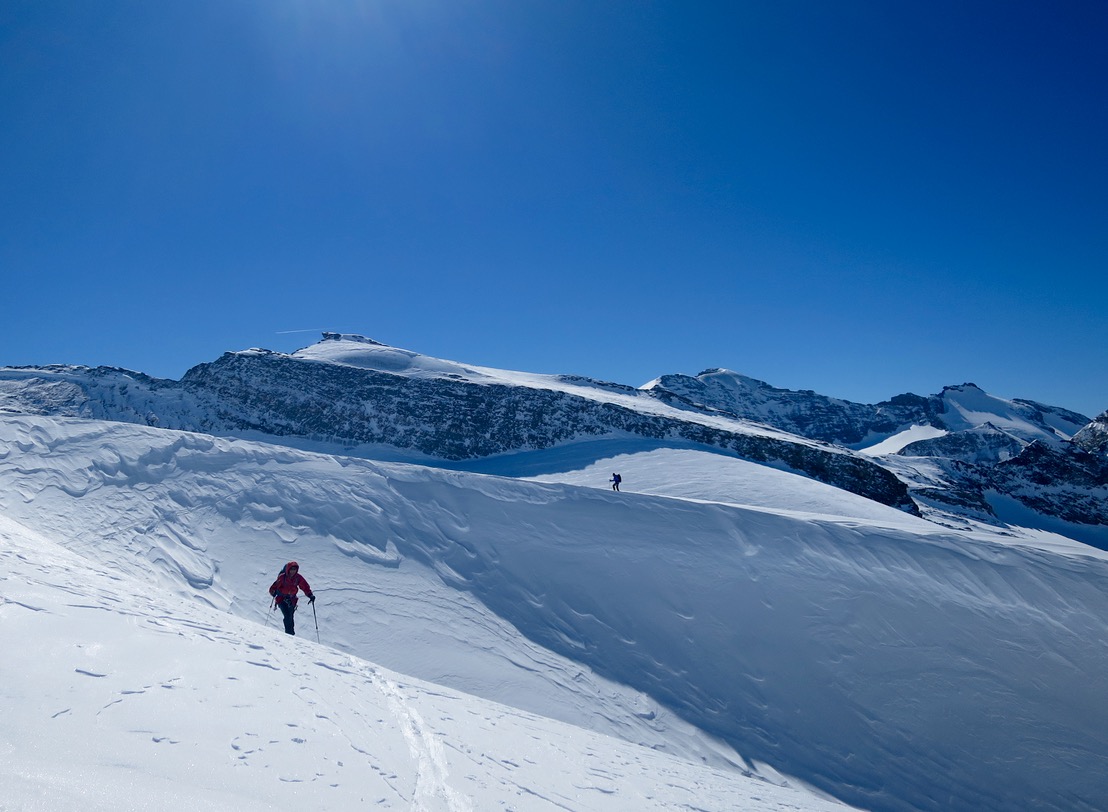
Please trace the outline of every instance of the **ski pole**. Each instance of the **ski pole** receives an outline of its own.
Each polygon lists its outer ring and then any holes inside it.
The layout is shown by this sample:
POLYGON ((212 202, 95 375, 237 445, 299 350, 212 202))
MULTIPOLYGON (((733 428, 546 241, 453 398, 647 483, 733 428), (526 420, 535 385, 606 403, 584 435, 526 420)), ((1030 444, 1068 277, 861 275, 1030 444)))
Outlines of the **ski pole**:
POLYGON ((313 610, 313 618, 315 622, 315 627, 317 635, 317 643, 320 643, 318 623, 315 606, 314 603, 315 603, 314 598, 311 603, 313 610))
POLYGON ((271 602, 266 613, 266 619, 265 626, 268 627, 269 618, 275 606, 275 598, 271 598, 271 602))

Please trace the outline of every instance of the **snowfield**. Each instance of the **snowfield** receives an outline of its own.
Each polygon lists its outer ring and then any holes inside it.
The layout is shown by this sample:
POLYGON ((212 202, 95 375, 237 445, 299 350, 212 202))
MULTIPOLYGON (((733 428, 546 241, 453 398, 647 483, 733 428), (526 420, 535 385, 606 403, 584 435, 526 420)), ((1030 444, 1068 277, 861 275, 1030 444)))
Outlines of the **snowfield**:
POLYGON ((823 811, 844 807, 732 771, 721 771, 404 676, 338 651, 192 603, 95 565, 10 520, 0 519, 5 588, 0 610, 5 645, 26 655, 4 667, 5 712, 0 719, 4 810, 270 810, 297 807, 331 810, 363 808, 466 811, 490 809, 688 809, 694 803, 720 809, 823 811))
POLYGON ((485 461, 483 472, 379 462, 133 425, 46 417, 0 417, 0 640, 9 654, 0 670, 3 809, 270 809, 303 803, 318 809, 515 810, 826 810, 841 802, 872 810, 1099 810, 1107 796, 1108 554, 1043 531, 951 530, 796 475, 693 449, 662 449, 624 439, 610 449, 570 447, 485 461), (318 596, 318 642, 311 607, 302 602, 295 639, 280 633, 265 592, 282 564, 295 558, 318 596), (623 493, 609 490, 612 470, 624 475, 623 493))

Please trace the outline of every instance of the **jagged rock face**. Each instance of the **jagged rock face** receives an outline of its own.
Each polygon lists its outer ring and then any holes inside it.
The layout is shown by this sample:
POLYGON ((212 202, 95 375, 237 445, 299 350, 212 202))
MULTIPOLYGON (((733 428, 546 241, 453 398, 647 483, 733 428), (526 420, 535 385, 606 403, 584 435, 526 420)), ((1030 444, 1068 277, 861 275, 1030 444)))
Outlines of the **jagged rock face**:
MULTIPOLYGON (((697 411, 718 411, 741 418, 758 421, 803 436, 850 447, 875 437, 888 436, 911 426, 931 426, 952 432, 969 431, 982 427, 992 418, 1003 423, 989 426, 1019 440, 1020 448, 1034 440, 1064 441, 1080 429, 1089 419, 1074 412, 1025 400, 1004 401, 991 396, 972 383, 946 387, 941 394, 927 397, 906 393, 872 406, 823 396, 808 390, 786 390, 718 368, 696 376, 668 375, 654 381, 649 393, 670 404, 697 411)), ((935 444, 938 456, 949 456, 964 448, 966 461, 975 461, 986 445, 979 440, 935 444)), ((998 454, 1011 443, 1005 442, 996 445, 998 454)))
POLYGON ((983 476, 986 468, 952 459, 934 458, 945 480, 941 486, 925 484, 910 488, 910 492, 917 503, 927 508, 924 515, 932 513, 949 514, 988 523, 996 520, 996 516, 986 496, 983 476))
POLYGON ((903 456, 939 457, 971 462, 978 464, 999 462, 1019 455, 1026 445, 1018 439, 998 429, 987 423, 985 426, 966 431, 952 433, 939 437, 919 441, 908 444, 898 453, 903 456))
MULTIPOLYGON (((574 439, 627 434, 664 442, 690 442, 723 449, 749 460, 786 467, 813 478, 911 512, 918 512, 905 486, 893 473, 860 455, 796 438, 744 432, 645 412, 552 389, 468 381, 446 376, 422 378, 256 350, 226 354, 215 362, 194 367, 177 383, 112 369, 68 368, 63 378, 43 370, 0 380, 0 409, 142 423, 166 428, 217 434, 261 433, 280 438, 304 438, 341 448, 381 444, 446 460, 469 460, 512 451, 547 448, 574 439)), ((634 388, 590 383, 595 388, 636 395, 634 388)))
POLYGON ((860 457, 832 449, 779 438, 732 432, 699 423, 664 417, 556 391, 495 384, 480 384, 439 378, 428 380, 333 364, 305 362, 276 354, 226 354, 216 362, 191 369, 180 384, 195 396, 218 404, 217 411, 201 428, 206 431, 253 430, 279 436, 294 435, 348 445, 382 443, 449 460, 463 460, 523 449, 543 449, 571 439, 624 433, 659 440, 688 441, 725 449, 752 461, 782 464, 817 479, 909 511, 915 510, 904 485, 890 472, 860 457))
POLYGON ((1074 438, 1074 443, 1088 453, 1108 457, 1108 410, 1084 427, 1074 438))
POLYGON ((511 450, 544 448, 581 434, 591 435, 626 426, 633 417, 617 410, 601 419, 597 415, 582 413, 579 400, 563 393, 539 390, 516 391, 516 387, 493 384, 481 385, 442 379, 426 380, 332 364, 306 363, 278 355, 227 354, 217 361, 191 369, 181 383, 189 391, 219 403, 217 414, 208 419, 205 430, 247 429, 279 436, 298 436, 345 445, 385 444, 448 460, 466 460, 511 450))
POLYGON ((796 391, 776 388, 764 382, 723 370, 706 370, 696 377, 681 375, 665 375, 654 382, 649 393, 669 404, 693 410, 716 410, 735 417, 761 422, 808 438, 849 446, 876 435, 888 435, 907 425, 938 425, 943 403, 938 399, 905 394, 876 405, 866 405, 819 395, 809 390, 796 391))
POLYGON ((994 464, 973 464, 942 457, 931 458, 942 474, 943 483, 939 487, 925 482, 914 486, 909 490, 928 515, 933 510, 989 522, 996 518, 989 501, 994 493, 1010 497, 1037 513, 1077 524, 1092 525, 1108 525, 1108 459, 1085 452, 1072 443, 1052 444, 1037 441, 1022 449, 1017 455, 994 464))
POLYGON ((716 411, 765 423, 802 436, 843 445, 859 445, 864 439, 891 435, 911 426, 929 425, 946 432, 943 436, 909 443, 897 453, 904 458, 920 457, 938 463, 944 474, 944 484, 915 484, 910 491, 920 504, 934 506, 937 510, 987 520, 994 516, 985 494, 988 489, 1004 493, 1047 515, 1087 524, 1108 524, 1108 496, 1094 469, 1074 458, 1069 437, 1088 451, 1108 456, 1108 414, 1086 426, 1088 419, 1074 412, 1027 400, 1006 401, 992 396, 971 383, 947 387, 938 395, 925 397, 907 393, 875 405, 859 404, 822 396, 810 391, 787 391, 725 370, 709 370, 695 377, 668 374, 654 382, 649 392, 663 401, 685 409, 705 412, 716 411))
MULTIPOLYGON (((198 411, 199 404, 184 402, 177 382, 158 379, 128 370, 109 367, 48 366, 40 368, 22 368, 6 369, 0 380, 0 412, 48 415, 139 423, 158 424, 158 414, 191 413, 198 411)), ((181 414, 176 421, 185 430, 196 428, 181 414)))
POLYGON ((89 402, 85 392, 78 384, 65 380, 36 378, 32 377, 24 380, 0 380, 0 413, 19 413, 39 415, 53 415, 73 417, 81 416, 81 409, 89 402))
POLYGON ((1016 399, 1012 402, 1028 409, 1028 418, 1039 425, 1044 426, 1055 427, 1063 436, 1071 436, 1088 422, 1088 418, 1080 413, 1023 399, 1016 399))
POLYGON ((1044 443, 1036 442, 1027 447, 1019 456, 999 464, 988 472, 987 484, 998 491, 1013 496, 1029 507, 1041 513, 1081 524, 1108 524, 1108 459, 1087 452, 1073 444, 1053 448, 1044 443))

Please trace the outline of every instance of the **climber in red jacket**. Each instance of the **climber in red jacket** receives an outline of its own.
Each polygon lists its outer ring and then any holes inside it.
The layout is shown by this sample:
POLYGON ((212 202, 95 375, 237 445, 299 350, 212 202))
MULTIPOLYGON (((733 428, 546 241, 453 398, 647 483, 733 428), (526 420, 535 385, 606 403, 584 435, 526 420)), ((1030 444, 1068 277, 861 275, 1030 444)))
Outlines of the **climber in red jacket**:
POLYGON ((290 635, 295 635, 294 626, 294 616, 298 599, 298 591, 302 589, 311 604, 315 602, 315 597, 308 583, 299 573, 299 567, 297 561, 290 561, 282 569, 276 580, 269 589, 269 593, 274 598, 276 606, 281 609, 284 621, 285 632, 290 635))

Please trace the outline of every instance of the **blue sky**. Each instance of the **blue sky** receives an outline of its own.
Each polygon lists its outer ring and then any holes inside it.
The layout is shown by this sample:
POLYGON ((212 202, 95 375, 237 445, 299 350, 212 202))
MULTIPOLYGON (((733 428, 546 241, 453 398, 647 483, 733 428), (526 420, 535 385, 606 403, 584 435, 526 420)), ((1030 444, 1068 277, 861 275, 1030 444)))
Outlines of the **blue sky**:
POLYGON ((1032 398, 1095 415, 1108 407, 1108 3, 1011 1, 581 2, 574 0, 179 0, 88 3, 6 0, 0 14, 0 364, 72 363, 121 366, 171 378, 226 351, 258 346, 287 352, 315 341, 319 330, 355 332, 408 349, 482 365, 580 374, 636 385, 662 374, 725 367, 772 383, 866 402, 971 381, 1000 396, 1032 398))

